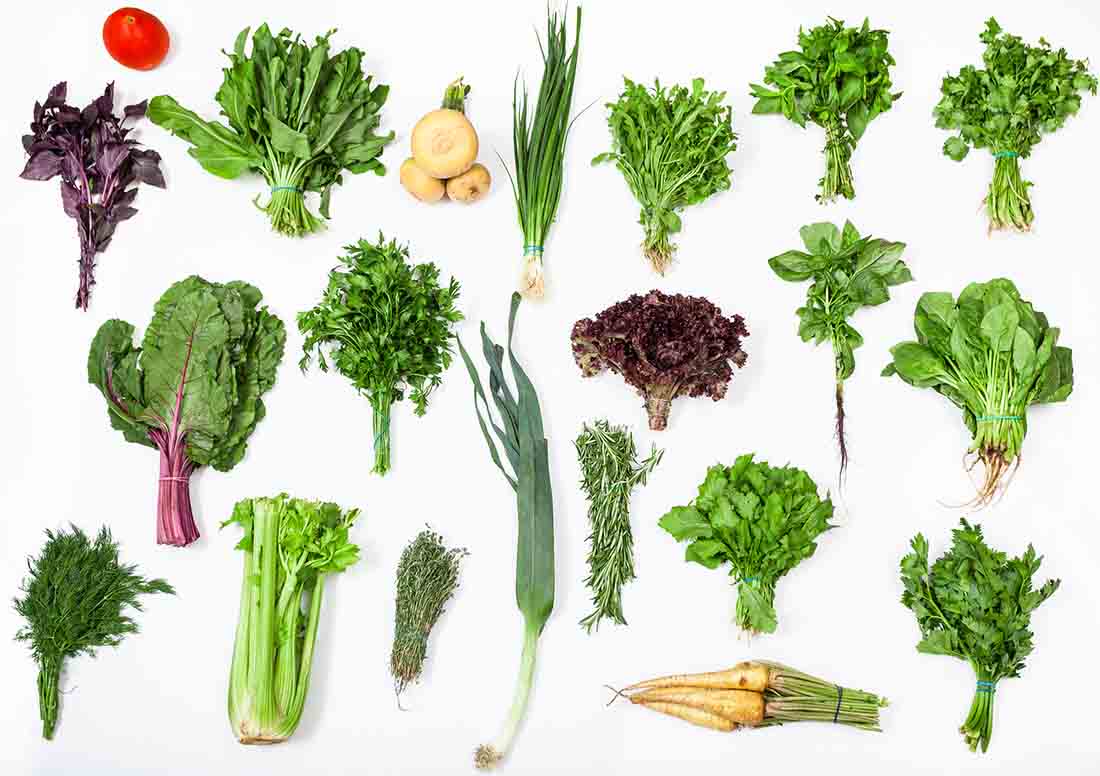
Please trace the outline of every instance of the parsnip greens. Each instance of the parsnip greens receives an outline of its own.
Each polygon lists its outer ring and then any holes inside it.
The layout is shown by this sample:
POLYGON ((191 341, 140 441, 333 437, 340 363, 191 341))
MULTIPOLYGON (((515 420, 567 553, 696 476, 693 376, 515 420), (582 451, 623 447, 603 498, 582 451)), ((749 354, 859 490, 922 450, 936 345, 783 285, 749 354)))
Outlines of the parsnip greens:
POLYGON ((608 123, 612 136, 612 150, 596 156, 592 163, 614 162, 642 208, 639 222, 644 228, 643 252, 657 273, 663 274, 671 263, 676 247, 669 237, 681 230, 680 211, 730 187, 731 170, 725 158, 736 149, 736 136, 732 129, 732 108, 722 104, 727 93, 705 90, 703 78, 695 78, 690 88, 676 85, 665 89, 658 80, 651 89, 625 78, 625 88, 617 102, 608 104, 608 123))

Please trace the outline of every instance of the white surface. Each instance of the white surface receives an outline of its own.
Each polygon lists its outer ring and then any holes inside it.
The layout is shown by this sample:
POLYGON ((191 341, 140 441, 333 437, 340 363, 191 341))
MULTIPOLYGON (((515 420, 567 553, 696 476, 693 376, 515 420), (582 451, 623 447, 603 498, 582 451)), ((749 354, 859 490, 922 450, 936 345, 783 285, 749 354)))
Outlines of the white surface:
MULTIPOLYGON (((979 205, 992 168, 986 151, 951 163, 930 117, 943 73, 980 60, 979 33, 992 8, 1006 29, 1100 59, 1100 6, 1090 2, 892 3, 871 21, 890 30, 901 103, 873 124, 855 154, 857 200, 823 208, 813 202, 823 136, 773 117, 752 117, 748 87, 777 53, 794 45, 796 30, 832 15, 857 23, 868 4, 780 1, 752 7, 683 0, 586 4, 575 105, 598 103, 575 124, 559 221, 548 243, 549 300, 520 310, 517 349, 540 391, 551 445, 557 528, 557 602, 541 643, 536 689, 507 771, 515 774, 765 772, 1087 774, 1100 766, 1094 715, 1099 536, 1092 499, 1100 282, 1094 229, 1100 107, 1096 98, 1024 163, 1038 217, 1033 235, 987 237, 979 205), (1037 648, 1023 678, 998 689, 993 748, 984 758, 969 754, 956 730, 971 701, 973 675, 961 661, 917 655, 915 619, 898 602, 897 562, 918 530, 942 553, 960 513, 940 506, 972 492, 960 460, 969 439, 956 410, 934 394, 878 378, 890 345, 909 336, 916 297, 1001 275, 1012 277, 1074 348, 1077 387, 1069 403, 1033 410, 1022 466, 1004 502, 978 516, 993 545, 1016 553, 1032 540, 1064 587, 1033 617, 1037 648), (806 287, 778 281, 765 259, 797 244, 800 224, 848 217, 864 232, 906 242, 916 282, 894 290, 894 301, 853 319, 866 339, 847 389, 852 456, 843 523, 778 589, 779 632, 746 644, 730 623, 734 596, 725 575, 682 562, 683 550, 654 524, 667 507, 690 499, 707 466, 752 449, 775 464, 792 461, 826 484, 835 472, 830 353, 799 342, 794 314, 806 287), (730 93, 739 138, 733 191, 685 213, 678 263, 665 279, 654 277, 637 251, 636 206, 617 171, 588 164, 609 142, 601 104, 617 96, 622 76, 684 82, 697 75, 730 93), (703 295, 749 322, 748 361, 722 403, 680 399, 664 434, 649 433, 640 401, 617 377, 581 380, 567 340, 572 322, 650 287, 703 295), (890 697, 882 736, 816 724, 722 736, 608 701, 604 687, 667 672, 714 669, 748 657, 770 658, 890 697), (667 447, 665 462, 633 502, 639 579, 625 590, 629 627, 583 633, 586 518, 572 442, 583 421, 602 416, 634 427, 640 448, 667 447)), ((245 460, 229 474, 203 470, 191 483, 202 540, 184 551, 154 545, 156 454, 109 429, 102 397, 84 381, 87 345, 102 320, 117 316, 144 328, 159 293, 185 274, 253 281, 287 324, 318 297, 341 246, 384 230, 461 280, 469 344, 481 319, 501 339, 522 242, 497 151, 510 158, 510 96, 516 65, 534 87, 540 72, 532 27, 543 27, 543 1, 476 3, 231 2, 147 3, 170 26, 174 48, 166 64, 150 74, 122 70, 103 52, 98 31, 112 3, 17 4, 9 14, 2 121, 5 352, 0 537, 0 771, 7 774, 418 773, 468 772, 474 746, 495 735, 510 702, 522 629, 513 598, 514 497, 489 460, 472 412, 470 382, 457 362, 421 420, 404 404, 395 411, 392 474, 371 476, 370 408, 339 375, 299 374, 300 335, 291 332, 285 361, 245 460), (146 123, 140 136, 163 155, 169 190, 141 189, 136 219, 122 225, 101 263, 89 313, 72 311, 78 242, 53 184, 22 182, 19 136, 50 85, 68 78, 72 102, 83 104, 116 78, 122 103, 165 92, 211 117, 223 57, 240 28, 265 20, 312 35, 337 26, 336 45, 364 47, 368 69, 393 88, 383 122, 400 137, 384 154, 390 175, 354 177, 334 193, 329 231, 303 242, 276 238, 251 203, 262 182, 215 180, 186 155, 185 143, 146 123), (241 573, 236 530, 216 530, 238 498, 284 491, 365 508, 357 536, 365 561, 328 586, 311 690, 301 727, 290 742, 274 748, 241 748, 227 729, 225 691, 241 573), (148 600, 138 636, 67 665, 57 739, 40 740, 34 666, 24 646, 9 640, 18 624, 8 604, 45 529, 71 521, 89 530, 109 522, 130 561, 176 585, 179 595, 148 600), (396 564, 403 545, 427 522, 470 551, 457 598, 432 637, 424 682, 396 709, 387 670, 396 564), (459 72, 474 86, 470 108, 497 188, 475 207, 419 205, 401 190, 396 174, 412 125, 459 72)))

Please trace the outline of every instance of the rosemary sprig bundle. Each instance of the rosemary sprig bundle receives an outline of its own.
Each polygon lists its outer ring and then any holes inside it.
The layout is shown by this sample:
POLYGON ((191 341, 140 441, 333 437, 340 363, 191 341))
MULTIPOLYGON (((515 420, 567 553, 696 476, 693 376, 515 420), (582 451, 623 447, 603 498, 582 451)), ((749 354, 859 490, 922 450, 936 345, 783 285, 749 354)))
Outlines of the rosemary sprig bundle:
POLYGON ((401 556, 397 572, 397 589, 394 638, 390 662, 390 670, 394 680, 395 693, 399 696, 409 684, 419 679, 426 656, 428 636, 456 590, 462 558, 468 554, 464 548, 448 549, 439 534, 427 529, 422 531, 406 547, 401 556))
POLYGON ((598 420, 590 426, 585 424, 575 442, 581 469, 581 485, 589 502, 588 514, 590 525, 588 564, 590 572, 585 582, 592 592, 594 610, 579 623, 590 633, 606 617, 621 625, 627 624, 622 611, 621 588, 634 578, 633 539, 629 516, 629 503, 631 492, 636 485, 644 485, 648 476, 661 460, 664 452, 654 447, 649 457, 639 462, 632 433, 624 426, 612 426, 605 420, 598 420))

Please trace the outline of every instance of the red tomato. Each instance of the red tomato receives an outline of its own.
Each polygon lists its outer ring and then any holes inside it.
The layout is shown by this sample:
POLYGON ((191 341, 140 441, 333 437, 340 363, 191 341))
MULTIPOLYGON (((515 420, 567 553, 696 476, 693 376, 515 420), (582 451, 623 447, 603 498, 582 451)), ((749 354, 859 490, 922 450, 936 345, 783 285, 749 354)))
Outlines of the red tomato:
POLYGON ((105 21, 102 34, 105 47, 111 56, 122 65, 136 70, 150 70, 159 65, 165 57, 169 48, 169 34, 163 23, 155 16, 137 8, 123 7, 111 14, 105 21))

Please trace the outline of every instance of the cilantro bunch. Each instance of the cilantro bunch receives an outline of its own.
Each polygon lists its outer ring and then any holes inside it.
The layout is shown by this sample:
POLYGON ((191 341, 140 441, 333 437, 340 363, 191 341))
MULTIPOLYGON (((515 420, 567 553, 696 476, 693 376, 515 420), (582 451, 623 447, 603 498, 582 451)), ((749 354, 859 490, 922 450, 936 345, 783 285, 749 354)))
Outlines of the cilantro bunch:
POLYGON ((425 413, 431 392, 438 386, 453 357, 454 325, 463 318, 456 306, 460 285, 453 279, 441 286, 439 269, 434 263, 410 264, 408 248, 380 236, 377 244, 362 240, 345 248, 347 254, 340 259, 343 267, 332 270, 322 299, 313 309, 298 314, 298 328, 305 336, 300 368, 306 370, 315 354, 322 372, 330 366, 323 353, 327 346, 334 367, 368 398, 373 409, 374 473, 385 474, 390 468, 390 417, 392 404, 409 396, 419 417, 425 413))
POLYGON ((659 525, 678 541, 690 541, 684 559, 714 569, 727 562, 738 590, 735 617, 736 624, 746 631, 772 633, 778 625, 773 596, 778 580, 801 562, 815 553, 817 536, 834 527, 828 522, 834 513, 830 498, 820 499, 815 483, 805 471, 791 466, 771 467, 765 462, 756 462, 752 453, 737 458, 733 466, 714 465, 710 468, 695 500, 690 505, 674 507, 660 519, 659 525))
POLYGON ((612 150, 596 156, 592 164, 614 161, 642 208, 639 222, 644 228, 643 252, 657 272, 663 275, 671 262, 676 248, 669 237, 682 229, 679 210, 700 203, 714 194, 729 189, 731 172, 725 158, 736 149, 736 135, 732 129, 732 108, 723 104, 725 92, 705 91, 703 78, 695 78, 690 89, 679 85, 665 89, 658 80, 651 89, 625 78, 625 88, 617 102, 608 104, 608 123, 612 136, 612 150))
POLYGON ((972 526, 965 520, 953 532, 952 549, 929 567, 928 542, 920 533, 911 540, 912 552, 901 559, 902 603, 914 613, 923 637, 916 647, 920 653, 951 656, 970 662, 978 681, 970 711, 960 730, 971 751, 987 751, 992 733, 992 709, 997 684, 1001 679, 1018 677, 1033 649, 1033 634, 1030 628, 1031 613, 1058 589, 1061 580, 1048 580, 1035 590, 1032 581, 1042 561, 1030 544, 1024 555, 1010 559, 1005 553, 993 550, 984 541, 980 526, 972 526))
POLYGON ((888 50, 888 31, 871 29, 866 18, 860 28, 845 27, 844 22, 830 18, 826 24, 807 31, 799 30, 799 51, 785 51, 765 70, 764 85, 750 84, 752 93, 757 98, 753 114, 781 114, 803 128, 808 120, 826 130, 826 173, 819 183, 821 190, 817 201, 831 202, 839 195, 851 200, 855 195, 850 160, 857 143, 872 120, 890 109, 902 92, 891 92, 890 68, 896 63, 888 50))
POLYGON ((944 77, 941 87, 942 97, 934 110, 937 128, 959 131, 944 143, 943 153, 957 162, 965 158, 971 148, 988 148, 994 156, 994 173, 985 202, 990 230, 1011 228, 1021 231, 1030 230, 1034 217, 1028 190, 1032 184, 1021 177, 1018 158, 1027 158, 1042 136, 1060 129, 1068 117, 1077 113, 1081 105, 1081 92, 1097 93, 1098 81, 1088 70, 1086 60, 1071 60, 1064 48, 1055 51, 1043 37, 1036 46, 1027 44, 1019 37, 1005 33, 994 18, 990 18, 980 38, 985 45, 982 70, 967 64, 956 75, 944 77))

